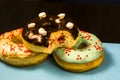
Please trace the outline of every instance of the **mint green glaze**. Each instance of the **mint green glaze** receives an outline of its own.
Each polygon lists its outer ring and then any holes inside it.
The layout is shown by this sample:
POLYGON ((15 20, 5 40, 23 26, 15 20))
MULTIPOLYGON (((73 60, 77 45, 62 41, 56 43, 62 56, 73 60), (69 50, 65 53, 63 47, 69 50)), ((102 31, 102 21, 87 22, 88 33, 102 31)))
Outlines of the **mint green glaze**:
POLYGON ((103 49, 102 42, 93 34, 87 32, 81 31, 80 32, 80 33, 82 37, 83 38, 80 38, 78 42, 75 46, 75 47, 71 49, 63 48, 65 47, 57 48, 54 52, 55 55, 56 53, 56 57, 57 56, 62 60, 66 62, 73 63, 85 63, 90 62, 96 59, 101 56, 104 51, 103 49), (78 48, 81 43, 85 43, 87 46, 87 47, 80 49, 78 48))

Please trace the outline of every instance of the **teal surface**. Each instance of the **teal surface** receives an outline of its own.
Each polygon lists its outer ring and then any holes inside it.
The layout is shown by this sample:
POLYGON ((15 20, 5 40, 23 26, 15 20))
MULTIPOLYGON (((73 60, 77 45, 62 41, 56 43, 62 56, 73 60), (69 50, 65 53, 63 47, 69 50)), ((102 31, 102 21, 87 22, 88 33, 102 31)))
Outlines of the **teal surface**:
POLYGON ((93 70, 87 72, 81 73, 73 73, 66 71, 65 71, 59 67, 57 65, 54 60, 52 56, 50 56, 47 60, 40 64, 35 66, 27 67, 15 67, 4 64, 6 63, 0 62, 0 80, 120 80, 120 59, 119 61, 120 57, 120 44, 106 43, 104 43, 105 54, 105 58, 103 64, 99 67, 93 70))

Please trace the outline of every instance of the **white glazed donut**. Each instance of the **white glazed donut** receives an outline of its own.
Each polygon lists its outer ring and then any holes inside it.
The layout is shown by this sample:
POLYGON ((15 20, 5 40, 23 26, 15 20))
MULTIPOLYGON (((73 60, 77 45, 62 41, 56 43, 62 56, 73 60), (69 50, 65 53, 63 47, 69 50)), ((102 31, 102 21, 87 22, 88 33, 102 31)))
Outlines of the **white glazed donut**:
POLYGON ((4 33, 0 35, 0 57, 2 61, 15 66, 27 66, 37 64, 41 62, 47 58, 48 54, 38 53, 32 52, 26 48, 22 42, 21 38, 20 37, 21 33, 23 29, 21 28, 19 29, 18 29, 8 32, 4 33))

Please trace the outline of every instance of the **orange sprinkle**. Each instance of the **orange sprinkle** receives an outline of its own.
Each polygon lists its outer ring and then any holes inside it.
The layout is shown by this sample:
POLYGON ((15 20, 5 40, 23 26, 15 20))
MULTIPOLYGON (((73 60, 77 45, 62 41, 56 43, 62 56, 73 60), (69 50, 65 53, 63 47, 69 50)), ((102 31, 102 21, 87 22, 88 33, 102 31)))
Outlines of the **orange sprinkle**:
POLYGON ((30 50, 24 50, 25 53, 30 52, 30 50))

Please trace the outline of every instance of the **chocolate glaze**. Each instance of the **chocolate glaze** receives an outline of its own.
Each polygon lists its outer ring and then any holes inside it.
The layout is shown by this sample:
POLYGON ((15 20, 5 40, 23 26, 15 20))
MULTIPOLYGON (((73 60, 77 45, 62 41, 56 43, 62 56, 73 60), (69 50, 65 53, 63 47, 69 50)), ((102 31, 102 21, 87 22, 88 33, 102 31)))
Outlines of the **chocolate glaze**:
POLYGON ((45 18, 41 19, 38 17, 37 17, 29 22, 25 25, 22 33, 23 38, 27 41, 31 43, 36 45, 48 47, 49 42, 48 44, 48 38, 49 38, 51 33, 59 30, 64 30, 69 31, 72 35, 75 40, 78 35, 78 28, 76 24, 70 19, 65 17, 64 19, 60 19, 60 23, 56 23, 55 20, 59 18, 56 16, 48 16, 45 18), (42 40, 43 41, 39 42, 35 39, 29 39, 28 36, 30 32, 30 31, 34 33, 35 34, 39 34, 38 31, 39 28, 43 28, 47 31, 47 35, 46 36, 42 36, 42 40), (66 25, 69 21, 70 22, 74 23, 74 27, 72 29, 68 29, 66 26, 66 25), (36 24, 34 28, 28 28, 28 24, 30 24, 31 23, 35 23, 36 24))

